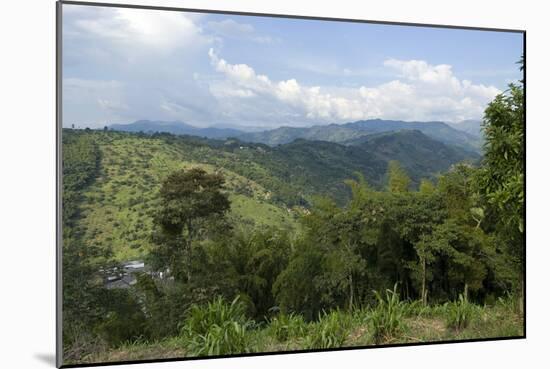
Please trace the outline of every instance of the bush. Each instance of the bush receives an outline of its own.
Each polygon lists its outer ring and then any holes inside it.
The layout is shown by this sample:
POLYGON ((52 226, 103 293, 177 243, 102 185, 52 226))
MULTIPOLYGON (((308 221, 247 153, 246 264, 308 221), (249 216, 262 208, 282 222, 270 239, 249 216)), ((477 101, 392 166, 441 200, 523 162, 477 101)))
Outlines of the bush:
POLYGON ((501 309, 508 314, 512 315, 520 313, 520 303, 523 303, 517 299, 514 295, 507 293, 504 297, 500 297, 498 298, 496 303, 496 307, 501 309))
POLYGON ((447 303, 444 305, 446 312, 446 323, 448 328, 463 329, 467 327, 475 314, 477 310, 477 306, 471 303, 461 294, 459 296, 459 300, 451 303, 447 303))
POLYGON ((406 303, 399 301, 399 295, 397 292, 397 284, 395 284, 393 290, 386 289, 386 294, 384 299, 377 291, 375 295, 378 301, 378 305, 372 311, 369 321, 373 339, 377 344, 392 336, 403 329, 403 317, 406 311, 406 303))
POLYGON ((112 347, 116 347, 126 342, 147 338, 148 335, 145 316, 134 296, 131 295, 128 290, 121 289, 113 290, 105 291, 106 306, 107 314, 102 319, 94 328, 94 332, 112 347))
POLYGON ((271 335, 275 337, 278 342, 284 342, 292 338, 301 337, 305 335, 307 328, 306 323, 301 315, 289 314, 279 314, 279 315, 271 319, 270 323, 269 328, 271 335))
POLYGON ((218 298, 204 306, 193 305, 189 311, 188 316, 182 328, 182 333, 187 343, 188 354, 192 356, 221 355, 249 352, 250 344, 249 336, 247 330, 252 326, 253 322, 247 319, 244 313, 246 307, 237 298, 230 304, 226 303, 222 298, 218 298))
POLYGON ((339 311, 334 311, 319 317, 319 322, 312 325, 309 334, 306 339, 305 347, 309 349, 321 349, 342 347, 348 335, 351 324, 351 316, 339 311))

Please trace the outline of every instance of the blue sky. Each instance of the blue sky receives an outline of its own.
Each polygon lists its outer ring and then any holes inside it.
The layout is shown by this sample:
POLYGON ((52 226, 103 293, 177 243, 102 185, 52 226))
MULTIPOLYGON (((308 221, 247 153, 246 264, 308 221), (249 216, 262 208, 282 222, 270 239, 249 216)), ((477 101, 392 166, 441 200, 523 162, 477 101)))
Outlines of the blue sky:
POLYGON ((261 17, 205 14, 63 5, 63 109, 65 126, 98 127, 113 123, 127 123, 141 119, 181 121, 198 126, 231 126, 245 128, 272 128, 283 125, 292 126, 337 123, 374 118, 412 120, 439 120, 453 122, 469 119, 480 119, 487 103, 510 83, 521 78, 516 62, 523 51, 522 34, 516 33, 480 31, 261 17))

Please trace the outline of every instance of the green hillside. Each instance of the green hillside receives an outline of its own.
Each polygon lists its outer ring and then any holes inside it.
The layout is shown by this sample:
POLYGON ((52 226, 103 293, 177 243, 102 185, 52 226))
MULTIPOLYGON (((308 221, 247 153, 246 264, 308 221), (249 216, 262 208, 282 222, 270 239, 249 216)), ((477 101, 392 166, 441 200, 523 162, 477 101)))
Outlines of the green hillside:
MULTIPOLYGON (((88 244, 112 247, 116 259, 125 260, 142 257, 150 247, 149 237, 151 233, 153 216, 158 203, 158 190, 161 182, 169 173, 181 168, 201 167, 208 172, 218 171, 226 178, 226 187, 233 205, 231 209, 230 217, 240 224, 274 225, 283 228, 295 227, 295 211, 271 204, 268 200, 270 195, 264 187, 227 169, 196 161, 178 146, 168 144, 160 139, 117 133, 89 132, 84 134, 92 136, 99 150, 100 163, 98 176, 83 194, 80 206, 80 216, 77 224, 83 231, 83 240, 88 244)), ((64 135, 74 135, 72 131, 65 131, 64 135)))
POLYGON ((446 145, 439 141, 432 139, 418 130, 403 130, 394 132, 387 132, 363 136, 348 143, 355 145, 369 152, 375 152, 377 156, 386 160, 397 160, 406 169, 408 173, 412 173, 413 177, 417 174, 433 173, 446 171, 452 164, 466 160, 475 161, 480 158, 476 155, 457 147, 446 145))

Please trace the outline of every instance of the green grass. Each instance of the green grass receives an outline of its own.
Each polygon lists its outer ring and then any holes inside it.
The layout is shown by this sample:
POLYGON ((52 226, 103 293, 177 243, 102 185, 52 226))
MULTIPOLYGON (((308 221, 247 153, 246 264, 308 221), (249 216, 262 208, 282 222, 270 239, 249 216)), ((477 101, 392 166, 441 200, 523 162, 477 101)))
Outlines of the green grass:
POLYGON ((307 331, 307 326, 302 316, 290 313, 292 314, 280 314, 274 317, 270 320, 269 329, 269 334, 274 337, 277 342, 285 342, 291 339, 297 338, 305 335, 307 331))
POLYGON ((310 349, 325 349, 342 347, 346 341, 348 336, 352 321, 352 316, 341 311, 330 311, 332 312, 321 315, 320 314, 319 321, 312 325, 310 328, 304 344, 305 348, 310 349))
MULTIPOLYGON (((399 302, 402 310, 400 329, 378 338, 373 335, 371 322, 372 314, 376 314, 376 308, 353 312, 335 311, 321 315, 318 321, 306 323, 297 315, 277 316, 268 325, 249 325, 236 307, 219 301, 205 309, 198 308, 193 323, 187 322, 188 326, 197 332, 194 337, 184 335, 154 342, 141 342, 127 343, 117 348, 103 351, 83 358, 83 362, 129 360, 182 357, 221 353, 290 351, 314 348, 322 348, 366 346, 402 343, 432 342, 453 340, 523 336, 523 318, 517 310, 517 301, 510 299, 501 299, 493 306, 474 306, 478 313, 471 316, 470 324, 463 328, 447 327, 446 323, 450 310, 449 304, 423 307, 419 310, 417 304, 411 308, 411 303, 399 302), (224 337, 231 338, 232 344, 216 351, 216 345, 228 344, 224 337), (231 332, 233 323, 238 323, 241 327, 231 332)), ((388 310, 388 299, 384 309, 388 310)))
POLYGON ((288 229, 292 231, 296 229, 297 225, 293 211, 269 203, 264 200, 252 198, 239 194, 231 194, 230 197, 232 211, 230 216, 234 219, 236 224, 248 223, 269 226, 274 226, 280 229, 288 229))
POLYGON ((393 290, 386 290, 384 295, 374 292, 378 301, 377 307, 373 309, 367 320, 370 327, 370 333, 375 343, 379 343, 385 341, 399 333, 404 328, 403 318, 407 305, 403 302, 399 300, 399 295, 397 291, 397 284, 395 284, 393 290))
POLYGON ((247 331, 254 323, 245 317, 245 305, 236 298, 230 303, 225 302, 222 298, 219 298, 203 306, 194 305, 189 311, 187 320, 184 323, 182 330, 181 337, 183 344, 187 348, 187 352, 192 356, 202 356, 223 355, 240 353, 248 351, 250 346, 250 338, 247 331))

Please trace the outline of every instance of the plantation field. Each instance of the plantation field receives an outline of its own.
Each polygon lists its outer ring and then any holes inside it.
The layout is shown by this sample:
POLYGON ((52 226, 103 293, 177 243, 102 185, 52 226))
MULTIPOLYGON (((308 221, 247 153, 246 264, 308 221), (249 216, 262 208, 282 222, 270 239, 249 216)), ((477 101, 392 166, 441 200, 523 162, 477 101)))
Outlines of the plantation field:
POLYGON ((518 337, 523 335, 523 319, 517 308, 517 300, 504 297, 491 306, 478 306, 470 303, 460 304, 450 304, 422 307, 418 302, 410 303, 397 302, 394 306, 379 304, 377 308, 350 312, 334 311, 321 317, 316 321, 307 323, 298 315, 280 315, 264 323, 243 322, 236 311, 230 309, 228 304, 222 305, 211 304, 208 308, 221 310, 225 308, 230 318, 225 322, 216 322, 210 317, 201 316, 207 326, 203 327, 205 336, 204 340, 197 342, 195 337, 186 331, 192 323, 188 320, 180 335, 157 341, 144 341, 126 342, 121 345, 87 357, 83 362, 115 361, 171 358, 207 355, 221 355, 243 353, 289 351, 309 349, 327 349, 339 347, 370 346, 394 344, 508 337, 518 337), (231 332, 227 327, 235 323, 243 327, 241 331, 231 332), (224 340, 222 333, 229 333, 224 340), (220 337, 216 336, 215 332, 220 332, 220 337))

